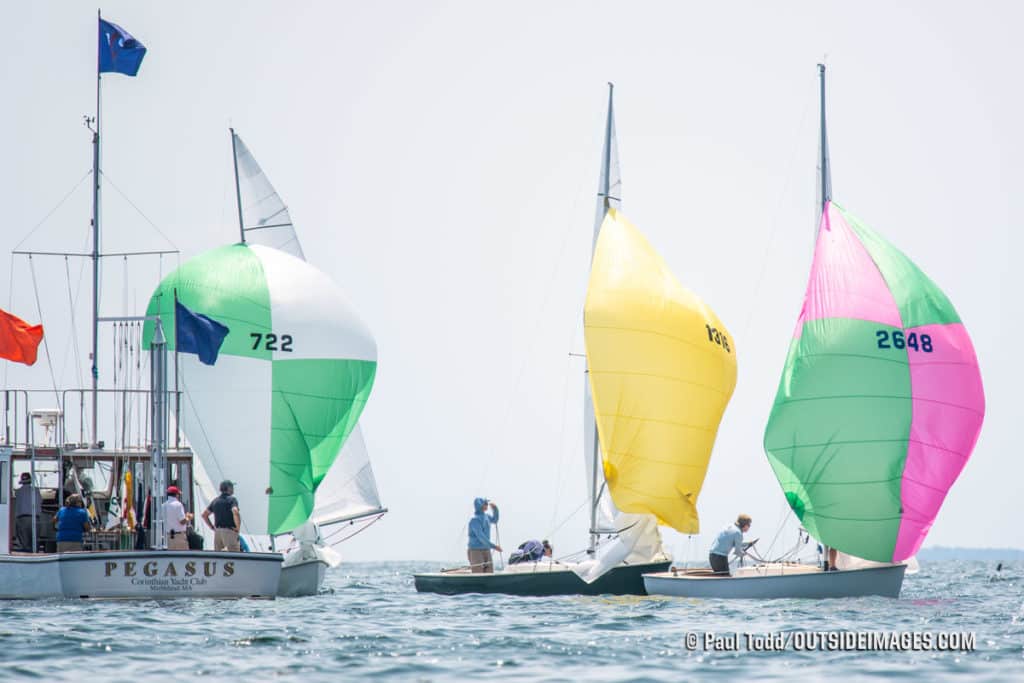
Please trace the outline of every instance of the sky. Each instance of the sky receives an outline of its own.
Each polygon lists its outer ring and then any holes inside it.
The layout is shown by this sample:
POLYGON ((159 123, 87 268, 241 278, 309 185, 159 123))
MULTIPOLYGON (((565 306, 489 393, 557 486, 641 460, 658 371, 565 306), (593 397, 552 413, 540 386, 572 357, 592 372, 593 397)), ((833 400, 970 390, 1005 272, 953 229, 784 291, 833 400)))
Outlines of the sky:
MULTIPOLYGON (((582 309, 589 265, 607 86, 614 81, 624 212, 665 259, 678 279, 715 309, 736 342, 740 379, 721 426, 699 503, 702 535, 665 534, 667 547, 679 557, 703 557, 714 533, 744 511, 754 517, 757 535, 795 541, 795 527, 760 444, 806 284, 815 226, 818 61, 828 63, 828 111, 834 199, 903 250, 949 295, 973 338, 985 384, 988 414, 974 454, 950 493, 925 544, 1024 548, 1024 529, 1015 524, 1024 469, 1015 429, 1021 422, 1019 340, 1024 338, 1016 266, 1023 245, 1013 201, 1023 183, 1024 101, 1014 85, 1024 53, 1016 32, 1024 10, 1016 3, 888 2, 557 2, 268 2, 104 2, 103 13, 149 47, 137 79, 112 74, 103 80, 104 251, 178 249, 181 255, 105 263, 102 314, 140 314, 159 278, 182 260, 237 239, 228 127, 234 125, 290 209, 308 260, 336 280, 375 335, 380 358, 375 388, 361 421, 388 516, 339 548, 346 560, 461 559, 474 496, 499 502, 503 545, 550 537, 558 554, 586 547, 582 434, 582 309)), ((0 249, 84 251, 89 235, 91 144, 81 116, 95 113, 95 8, 71 1, 20 3, 7 9, 12 30, 2 44, 0 128, 6 131, 0 177, 6 217, 0 249)), ((11 257, 0 287, 0 306, 46 326, 50 363, 6 368, 8 386, 77 386, 86 378, 90 279, 80 260, 11 257)), ((109 387, 112 339, 105 331, 100 346, 101 384, 109 387)))

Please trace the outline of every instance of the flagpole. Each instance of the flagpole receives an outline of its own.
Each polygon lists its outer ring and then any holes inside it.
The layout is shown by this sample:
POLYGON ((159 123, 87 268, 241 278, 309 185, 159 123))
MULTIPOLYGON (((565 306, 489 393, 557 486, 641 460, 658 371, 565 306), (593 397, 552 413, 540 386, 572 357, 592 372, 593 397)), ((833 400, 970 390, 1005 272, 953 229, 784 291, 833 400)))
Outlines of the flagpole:
MULTIPOLYGON (((96 126, 93 132, 93 249, 91 254, 93 269, 93 286, 92 295, 93 305, 92 328, 92 362, 91 366, 92 384, 92 415, 91 446, 98 447, 97 420, 98 382, 99 273, 100 206, 100 128, 101 106, 101 84, 100 57, 97 34, 96 93, 96 126)), ((100 28, 101 10, 97 9, 97 33, 100 28)))

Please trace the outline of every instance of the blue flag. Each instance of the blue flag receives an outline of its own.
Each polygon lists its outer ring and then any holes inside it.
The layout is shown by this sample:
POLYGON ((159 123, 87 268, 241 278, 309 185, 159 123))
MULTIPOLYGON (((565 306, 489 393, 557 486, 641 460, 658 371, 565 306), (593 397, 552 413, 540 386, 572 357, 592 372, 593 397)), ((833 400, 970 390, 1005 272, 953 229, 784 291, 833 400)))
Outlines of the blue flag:
POLYGON ((98 69, 99 73, 108 72, 121 73, 130 76, 136 76, 146 51, 145 47, 118 25, 99 19, 98 69))
POLYGON ((176 300, 175 305, 176 331, 176 350, 180 352, 197 354, 201 362, 207 365, 214 365, 223 341, 229 333, 229 328, 214 320, 204 315, 193 312, 176 300))

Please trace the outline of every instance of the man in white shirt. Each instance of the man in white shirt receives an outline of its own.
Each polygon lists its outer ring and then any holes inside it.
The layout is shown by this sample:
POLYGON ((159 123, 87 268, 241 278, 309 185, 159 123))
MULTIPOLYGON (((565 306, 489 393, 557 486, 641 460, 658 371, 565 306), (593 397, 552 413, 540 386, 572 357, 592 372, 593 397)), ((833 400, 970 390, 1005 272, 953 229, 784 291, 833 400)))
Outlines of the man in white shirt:
POLYGON ((165 529, 167 536, 167 549, 172 550, 189 550, 186 531, 188 523, 193 517, 191 513, 187 513, 180 500, 181 490, 174 485, 167 488, 167 498, 162 507, 165 523, 165 529))
POLYGON ((729 557, 730 551, 734 551, 737 557, 742 557, 745 553, 743 541, 743 534, 748 531, 752 523, 751 517, 745 514, 740 514, 735 523, 731 524, 718 535, 709 553, 709 562, 716 575, 730 576, 729 557))

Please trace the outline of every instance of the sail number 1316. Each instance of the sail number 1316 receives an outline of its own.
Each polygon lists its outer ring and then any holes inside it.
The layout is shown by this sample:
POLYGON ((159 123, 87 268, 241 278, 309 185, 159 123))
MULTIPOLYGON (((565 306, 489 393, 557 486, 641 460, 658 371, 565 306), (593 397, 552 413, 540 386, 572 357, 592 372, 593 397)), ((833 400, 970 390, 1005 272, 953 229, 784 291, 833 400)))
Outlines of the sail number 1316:
POLYGON ((906 335, 900 331, 876 330, 877 347, 881 349, 902 349, 906 348, 927 353, 933 352, 933 347, 932 338, 927 334, 919 334, 912 332, 906 335))
POLYGON ((726 334, 707 324, 705 326, 708 336, 709 341, 718 345, 731 354, 731 352, 729 341, 726 334))

